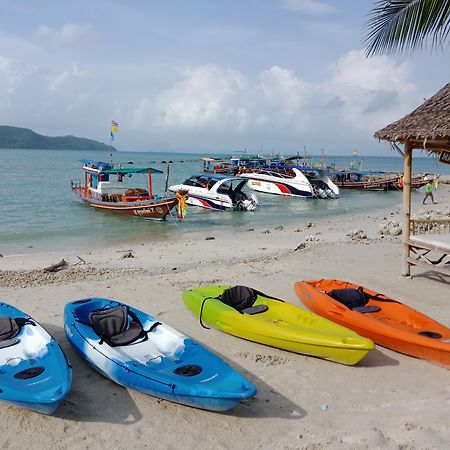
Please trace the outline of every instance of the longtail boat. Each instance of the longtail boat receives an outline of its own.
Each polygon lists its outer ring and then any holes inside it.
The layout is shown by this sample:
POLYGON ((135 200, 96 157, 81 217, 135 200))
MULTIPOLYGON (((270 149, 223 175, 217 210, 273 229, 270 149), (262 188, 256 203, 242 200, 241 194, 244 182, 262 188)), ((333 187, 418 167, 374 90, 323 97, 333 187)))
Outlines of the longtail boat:
MULTIPOLYGON (((364 170, 328 170, 328 174, 332 180, 339 188, 346 189, 384 190, 403 190, 403 175, 400 173, 364 170)), ((428 174, 418 174, 412 176, 411 185, 411 189, 418 189, 427 184, 428 180, 435 180, 436 176, 428 174)))
POLYGON ((141 168, 115 167, 111 164, 99 161, 89 160, 79 160, 83 163, 84 181, 71 181, 72 190, 75 194, 95 208, 125 215, 139 217, 147 219, 164 220, 173 208, 178 205, 179 201, 185 197, 185 193, 170 194, 164 197, 154 195, 152 187, 152 174, 162 174, 162 171, 148 167, 141 168), (134 174, 142 174, 147 175, 148 189, 126 186, 124 182, 125 177, 130 177, 134 174))

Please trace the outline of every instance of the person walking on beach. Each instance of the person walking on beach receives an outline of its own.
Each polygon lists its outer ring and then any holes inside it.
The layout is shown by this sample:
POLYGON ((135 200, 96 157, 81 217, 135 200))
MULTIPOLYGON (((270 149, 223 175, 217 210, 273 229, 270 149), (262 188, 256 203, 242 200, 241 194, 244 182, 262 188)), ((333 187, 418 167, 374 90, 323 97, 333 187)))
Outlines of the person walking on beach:
POLYGON ((434 200, 433 192, 433 187, 432 180, 428 180, 428 181, 425 187, 425 196, 423 201, 423 205, 425 204, 428 197, 430 197, 432 201, 433 204, 437 204, 436 203, 434 200))

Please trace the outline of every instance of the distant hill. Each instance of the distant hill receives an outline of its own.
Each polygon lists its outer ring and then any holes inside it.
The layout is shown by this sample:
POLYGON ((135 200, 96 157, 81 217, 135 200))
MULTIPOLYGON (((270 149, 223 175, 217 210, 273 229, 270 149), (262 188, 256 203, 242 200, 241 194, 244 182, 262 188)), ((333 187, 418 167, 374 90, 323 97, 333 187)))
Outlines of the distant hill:
MULTIPOLYGON (((10 126, 0 126, 0 148, 17 149, 39 149, 62 150, 110 150, 109 145, 90 139, 71 136, 50 137, 38 134, 29 129, 10 126)), ((113 151, 117 151, 113 146, 113 151)))

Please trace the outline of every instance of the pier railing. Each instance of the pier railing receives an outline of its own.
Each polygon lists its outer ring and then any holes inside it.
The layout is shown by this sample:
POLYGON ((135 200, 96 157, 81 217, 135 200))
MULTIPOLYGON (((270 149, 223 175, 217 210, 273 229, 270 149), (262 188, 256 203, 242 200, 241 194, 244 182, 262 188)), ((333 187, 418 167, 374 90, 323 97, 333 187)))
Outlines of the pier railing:
POLYGON ((446 219, 410 219, 410 231, 411 235, 436 234, 450 234, 450 218, 446 219))

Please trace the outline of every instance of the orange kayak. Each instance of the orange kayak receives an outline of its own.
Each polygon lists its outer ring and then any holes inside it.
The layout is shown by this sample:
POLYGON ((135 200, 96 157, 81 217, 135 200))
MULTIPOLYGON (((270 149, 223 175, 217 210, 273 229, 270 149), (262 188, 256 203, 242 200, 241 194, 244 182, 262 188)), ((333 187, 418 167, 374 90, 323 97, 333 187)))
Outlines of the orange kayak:
POLYGON ((312 311, 326 318, 351 329, 362 336, 366 337, 387 348, 450 368, 450 329, 425 315, 397 301, 369 289, 342 280, 311 280, 295 283, 295 291, 302 302, 312 311))

